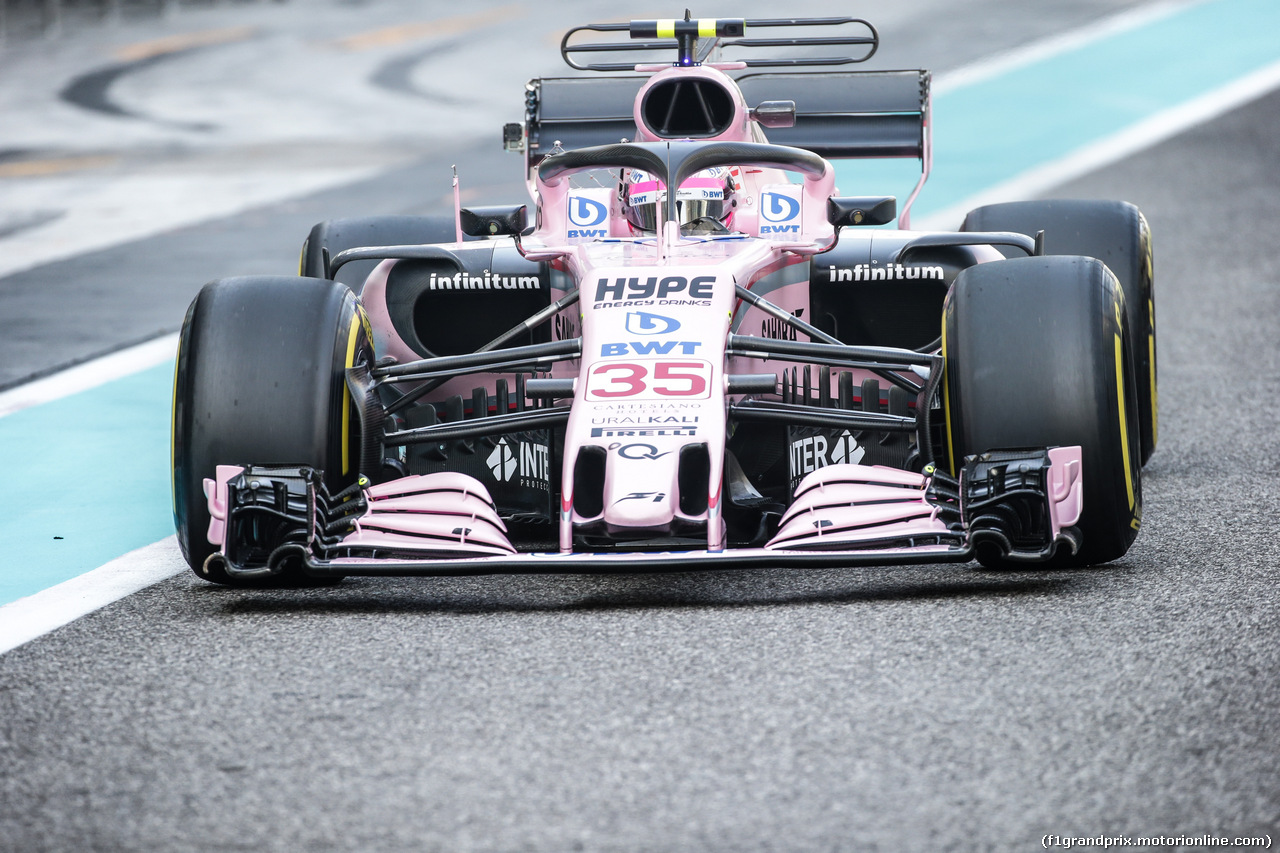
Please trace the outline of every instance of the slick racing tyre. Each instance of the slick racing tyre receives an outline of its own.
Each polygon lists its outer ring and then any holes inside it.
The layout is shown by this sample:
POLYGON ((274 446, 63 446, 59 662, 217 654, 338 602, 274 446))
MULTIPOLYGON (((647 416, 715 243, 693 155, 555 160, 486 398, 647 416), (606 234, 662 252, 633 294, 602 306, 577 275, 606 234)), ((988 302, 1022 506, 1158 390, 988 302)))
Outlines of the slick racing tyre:
MULTIPOLYGON (((1111 271, 1099 260, 1074 255, 1011 259, 981 264, 960 272, 945 305, 943 322, 945 453, 954 474, 959 472, 965 457, 991 450, 1079 445, 1082 449, 1083 510, 1077 526, 1083 538, 1079 552, 1071 556, 1060 549, 1051 565, 1078 566, 1106 563, 1126 554, 1141 523, 1142 499, 1136 390, 1124 294, 1111 271)), ((1014 564, 980 548, 977 559, 990 568, 1027 567, 1025 563, 1014 564)))
POLYGON ((1158 435, 1158 404, 1152 243, 1150 227, 1138 207, 1125 202, 1085 200, 1035 200, 990 205, 974 209, 966 217, 960 231, 1011 231, 1033 236, 1044 230, 1045 253, 1052 255, 1082 255, 1102 260, 1117 277, 1125 294, 1129 323, 1134 342, 1134 361, 1141 440, 1141 459, 1144 466, 1154 451, 1158 435))
MULTIPOLYGON (((353 248, 454 242, 456 235, 455 221, 451 216, 429 216, 387 215, 323 221, 313 227, 302 248, 299 267, 299 275, 317 278, 326 278, 326 264, 340 252, 353 248)), ((376 265, 377 261, 352 261, 340 268, 336 278, 358 292, 364 280, 376 265)))
POLYGON ((268 464, 307 465, 323 470, 331 494, 355 481, 364 441, 345 381, 345 369, 357 363, 373 364, 367 319, 356 298, 347 288, 332 281, 287 277, 243 277, 212 282, 202 289, 189 308, 181 331, 175 378, 172 447, 174 518, 182 554, 198 576, 219 583, 235 583, 223 569, 204 565, 215 549, 207 540, 209 516, 202 480, 214 477, 217 464, 268 464))

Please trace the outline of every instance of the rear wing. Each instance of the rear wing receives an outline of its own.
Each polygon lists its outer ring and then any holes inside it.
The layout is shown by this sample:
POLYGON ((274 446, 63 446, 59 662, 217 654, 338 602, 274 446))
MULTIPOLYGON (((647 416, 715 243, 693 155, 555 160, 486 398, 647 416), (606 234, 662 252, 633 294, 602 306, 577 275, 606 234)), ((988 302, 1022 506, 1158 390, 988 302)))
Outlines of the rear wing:
POLYGON ((525 120, 523 128, 513 127, 523 135, 521 142, 513 146, 510 132, 503 132, 507 150, 526 153, 526 169, 530 175, 540 162, 558 147, 563 150, 635 141, 637 132, 632 110, 636 96, 648 77, 636 75, 623 77, 534 78, 526 86, 525 120))
POLYGON ((795 126, 769 128, 766 132, 771 143, 804 148, 829 159, 892 158, 927 158, 930 101, 930 74, 926 70, 781 73, 751 73, 736 79, 748 105, 773 100, 790 100, 796 103, 795 126))
MULTIPOLYGON (((930 174, 932 162, 930 73, 922 70, 891 71, 835 71, 744 74, 736 80, 749 106, 768 101, 795 101, 795 126, 769 128, 766 132, 769 142, 803 148, 828 159, 912 158, 921 160, 922 176, 901 209, 899 227, 908 228, 910 208, 930 174)), ((637 136, 632 107, 647 76, 536 78, 526 86, 526 112, 524 125, 510 124, 504 130, 504 144, 509 151, 525 152, 527 176, 558 146, 562 150, 631 141, 637 136)))

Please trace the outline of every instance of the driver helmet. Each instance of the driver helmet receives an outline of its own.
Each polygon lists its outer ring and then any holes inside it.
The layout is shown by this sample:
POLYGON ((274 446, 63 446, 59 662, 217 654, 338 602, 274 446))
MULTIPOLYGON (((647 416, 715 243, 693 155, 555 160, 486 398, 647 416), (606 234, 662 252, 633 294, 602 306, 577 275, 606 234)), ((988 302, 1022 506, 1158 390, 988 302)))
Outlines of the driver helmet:
MULTIPOLYGON (((733 180, 728 167, 714 167, 698 172, 685 180, 677 190, 676 200, 677 214, 682 229, 700 220, 717 222, 727 226, 731 223, 733 210, 732 196, 733 180)), ((635 230, 652 233, 656 231, 660 205, 666 202, 667 186, 651 173, 632 168, 623 186, 623 213, 635 230)))

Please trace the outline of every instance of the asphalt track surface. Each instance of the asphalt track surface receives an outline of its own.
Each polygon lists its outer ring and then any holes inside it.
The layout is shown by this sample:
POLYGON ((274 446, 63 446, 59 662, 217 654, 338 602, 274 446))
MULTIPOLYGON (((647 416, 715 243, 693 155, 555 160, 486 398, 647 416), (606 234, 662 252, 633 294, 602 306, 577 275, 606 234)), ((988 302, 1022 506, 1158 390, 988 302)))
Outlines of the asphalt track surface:
MULTIPOLYGON (((1274 534, 1280 445, 1274 426, 1279 371, 1280 265, 1273 238, 1280 211, 1280 95, 1275 94, 1054 191, 1054 195, 1127 198, 1143 208, 1156 236, 1160 374, 1160 446, 1144 473, 1145 529, 1125 559, 1093 570, 1000 574, 956 566, 635 576, 348 581, 334 588, 256 591, 215 588, 184 572, 0 657, 0 850, 1023 850, 1039 848, 1042 836, 1267 835, 1280 842, 1280 546, 1274 534)), ((251 265, 291 257, 310 220, 378 204, 387 212, 419 209, 395 175, 149 240, 115 257, 153 269, 157 288, 166 268, 204 280, 225 271, 200 265, 234 251, 251 265)), ((1035 21, 998 25, 1012 42, 1038 34, 1035 21)), ((150 332, 118 330, 117 345, 150 332)))

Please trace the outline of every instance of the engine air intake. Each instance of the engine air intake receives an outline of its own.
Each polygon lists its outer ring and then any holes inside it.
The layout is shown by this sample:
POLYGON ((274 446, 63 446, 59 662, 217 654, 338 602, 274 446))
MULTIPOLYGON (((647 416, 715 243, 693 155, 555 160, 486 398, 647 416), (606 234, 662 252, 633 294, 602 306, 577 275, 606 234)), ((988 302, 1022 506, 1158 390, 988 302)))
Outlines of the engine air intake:
POLYGON ((721 135, 730 127, 735 117, 735 108, 732 96, 720 85, 707 79, 675 79, 657 83, 647 91, 641 105, 641 118, 648 130, 655 136, 661 138, 707 138, 721 135))

